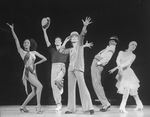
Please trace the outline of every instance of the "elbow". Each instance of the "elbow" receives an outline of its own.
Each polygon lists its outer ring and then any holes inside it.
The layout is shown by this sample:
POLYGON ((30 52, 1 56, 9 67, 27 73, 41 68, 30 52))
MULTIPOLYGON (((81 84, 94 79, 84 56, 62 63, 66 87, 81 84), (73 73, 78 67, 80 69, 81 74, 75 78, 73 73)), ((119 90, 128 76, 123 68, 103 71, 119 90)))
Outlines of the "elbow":
POLYGON ((21 53, 19 47, 17 50, 19 54, 21 53))
POLYGON ((85 35, 87 33, 87 29, 85 29, 84 32, 85 35))
POLYGON ((47 61, 47 58, 45 58, 45 61, 47 61))
POLYGON ((51 43, 47 43, 49 42, 46 43, 47 47, 51 46, 51 43))
POLYGON ((44 58, 43 61, 47 61, 47 58, 44 58))

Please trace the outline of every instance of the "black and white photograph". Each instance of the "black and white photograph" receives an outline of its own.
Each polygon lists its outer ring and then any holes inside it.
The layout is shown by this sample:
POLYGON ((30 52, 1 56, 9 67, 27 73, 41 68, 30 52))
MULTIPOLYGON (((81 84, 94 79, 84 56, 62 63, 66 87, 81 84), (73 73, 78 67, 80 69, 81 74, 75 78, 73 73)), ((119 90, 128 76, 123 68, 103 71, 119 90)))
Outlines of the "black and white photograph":
POLYGON ((150 0, 0 0, 0 117, 71 117, 85 117, 89 116, 100 117, 150 117, 150 95, 149 91, 150 87, 150 80, 149 76, 150 72, 150 0))

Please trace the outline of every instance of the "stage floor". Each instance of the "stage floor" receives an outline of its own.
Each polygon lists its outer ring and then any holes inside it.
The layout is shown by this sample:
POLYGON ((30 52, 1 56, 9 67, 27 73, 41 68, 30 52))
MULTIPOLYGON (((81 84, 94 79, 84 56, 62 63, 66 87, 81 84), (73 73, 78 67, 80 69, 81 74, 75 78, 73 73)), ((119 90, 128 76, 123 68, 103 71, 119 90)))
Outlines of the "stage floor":
POLYGON ((95 111, 94 115, 90 115, 89 113, 83 113, 82 110, 81 106, 77 106, 77 110, 76 113, 70 114, 64 114, 67 108, 66 105, 63 105, 63 107, 61 111, 55 111, 56 106, 54 105, 45 106, 44 104, 42 107, 42 114, 37 114, 36 111, 34 104, 33 106, 31 105, 27 106, 27 108, 29 111, 29 113, 20 112, 19 107, 21 106, 17 105, 11 105, 7 106, 0 106, 0 117, 61 117, 85 117, 89 116, 96 117, 150 117, 150 106, 148 105, 144 106, 144 109, 141 111, 133 111, 133 108, 135 108, 135 105, 127 105, 126 109, 128 112, 128 114, 124 114, 119 112, 118 108, 120 107, 115 105, 114 105, 106 112, 99 112, 100 106, 98 106, 94 105, 94 109, 95 111))

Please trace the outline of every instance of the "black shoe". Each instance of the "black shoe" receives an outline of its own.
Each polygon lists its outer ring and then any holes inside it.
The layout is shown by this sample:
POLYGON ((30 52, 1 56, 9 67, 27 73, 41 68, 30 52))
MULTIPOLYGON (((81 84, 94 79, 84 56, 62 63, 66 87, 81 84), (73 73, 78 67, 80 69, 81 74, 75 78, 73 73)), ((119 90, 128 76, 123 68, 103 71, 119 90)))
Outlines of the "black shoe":
POLYGON ((71 114, 73 112, 69 111, 66 111, 65 114, 71 114))
POLYGON ((28 113, 29 111, 26 109, 21 107, 20 110, 22 112, 28 113))
POLYGON ((94 113, 94 110, 92 109, 93 110, 89 110, 91 115, 95 114, 94 113))
POLYGON ((106 112, 111 106, 110 104, 108 107, 100 109, 101 112, 106 112))

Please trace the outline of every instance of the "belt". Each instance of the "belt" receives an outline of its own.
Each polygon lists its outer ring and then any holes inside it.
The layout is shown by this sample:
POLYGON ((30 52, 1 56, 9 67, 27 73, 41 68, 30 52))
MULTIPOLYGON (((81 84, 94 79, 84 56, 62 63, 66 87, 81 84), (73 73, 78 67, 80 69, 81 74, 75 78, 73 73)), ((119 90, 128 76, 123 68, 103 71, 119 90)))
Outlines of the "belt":
POLYGON ((99 59, 95 58, 94 57, 95 60, 100 61, 99 59))
POLYGON ((65 65, 65 63, 52 63, 52 65, 65 65))

